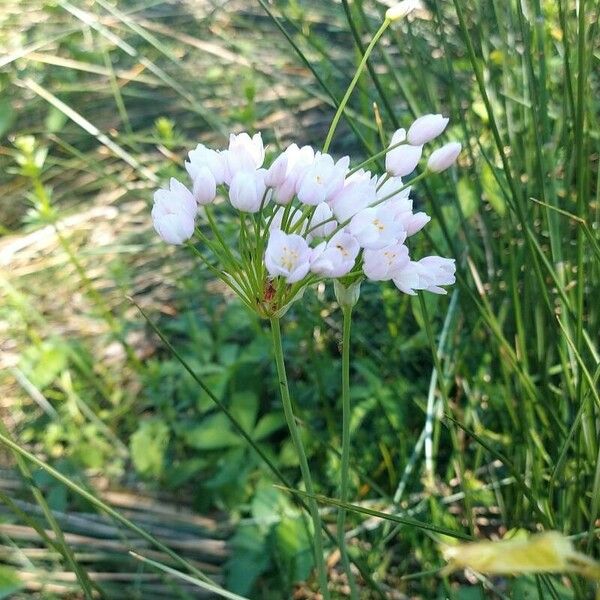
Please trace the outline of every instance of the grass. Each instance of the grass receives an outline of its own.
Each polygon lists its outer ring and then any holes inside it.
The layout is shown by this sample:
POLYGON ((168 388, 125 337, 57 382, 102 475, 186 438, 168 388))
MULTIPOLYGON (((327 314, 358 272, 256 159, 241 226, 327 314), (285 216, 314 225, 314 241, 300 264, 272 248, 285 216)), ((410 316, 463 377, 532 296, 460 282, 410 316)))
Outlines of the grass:
MULTIPOLYGON (((2 416, 18 453, 26 450, 73 482, 98 472, 114 481, 144 480, 154 492, 183 490, 200 513, 220 508, 239 522, 224 580, 236 594, 265 598, 273 589, 288 589, 310 573, 297 498, 271 484, 294 488, 299 467, 280 429, 265 326, 249 317, 187 252, 172 252, 154 240, 147 215, 152 189, 180 171, 182 156, 200 140, 222 147, 229 129, 263 130, 274 149, 290 141, 321 144, 371 39, 383 21, 384 4, 362 0, 342 3, 8 2, 0 22, 2 416), (132 296, 189 367, 190 376, 126 297, 132 296), (233 430, 213 413, 211 397, 196 387, 195 375, 234 418, 233 430), (229 446, 205 445, 213 425, 228 428, 229 446), (235 565, 251 573, 255 587, 243 591, 235 565), (259 451, 247 454, 234 425, 238 424, 259 451), (276 523, 264 524, 264 512, 278 515, 276 523), (136 438, 148 456, 134 453, 136 438)), ((369 590, 376 597, 394 590, 421 597, 469 598, 469 579, 436 577, 439 532, 450 530, 461 536, 490 537, 514 529, 557 529, 576 537, 579 549, 598 557, 597 516, 600 508, 598 413, 600 291, 598 4, 580 0, 578 10, 565 1, 430 0, 409 19, 391 25, 368 58, 330 144, 336 156, 350 151, 366 158, 382 149, 381 136, 429 111, 452 116, 448 138, 459 139, 465 148, 457 169, 417 187, 424 192, 415 200, 436 223, 422 248, 457 257, 458 283, 449 300, 401 297, 395 289, 364 286, 360 305, 354 310, 348 554, 373 578, 369 590), (394 511, 394 521, 373 518, 394 511)), ((330 290, 316 290, 284 325, 284 353, 324 518, 331 525, 338 486, 339 384, 331 373, 338 364, 342 321, 330 290)), ((78 586, 91 597, 93 562, 79 561, 61 522, 56 497, 72 509, 80 501, 65 489, 37 482, 42 465, 20 463, 28 483, 16 496, 12 491, 1 498, 12 523, 57 533, 56 539, 40 537, 60 563, 28 558, 38 573, 76 573, 78 586), (16 500, 39 506, 27 524, 16 500)), ((474 586, 492 597, 589 598, 589 585, 576 578, 480 580, 474 586)), ((5 536, 7 564, 25 573, 25 556, 37 556, 22 540, 5 536)), ((345 583, 337 568, 330 569, 341 598, 345 583)), ((40 598, 64 593, 38 584, 40 598)))

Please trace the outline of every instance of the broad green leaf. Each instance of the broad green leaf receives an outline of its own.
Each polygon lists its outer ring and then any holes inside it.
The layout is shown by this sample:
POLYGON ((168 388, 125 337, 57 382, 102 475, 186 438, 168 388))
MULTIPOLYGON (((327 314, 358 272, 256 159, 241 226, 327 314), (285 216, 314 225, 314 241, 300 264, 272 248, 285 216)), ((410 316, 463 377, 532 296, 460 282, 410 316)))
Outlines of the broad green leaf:
POLYGON ((131 436, 130 447, 133 462, 137 470, 141 473, 148 476, 158 476, 162 473, 164 462, 164 455, 169 442, 170 432, 168 427, 164 422, 157 419, 142 421, 137 431, 131 436))
POLYGON ((217 413, 206 417, 199 425, 183 432, 183 436, 186 443, 192 447, 201 450, 212 450, 232 447, 240 444, 240 437, 233 432, 230 427, 230 423, 225 414, 221 413, 217 413))

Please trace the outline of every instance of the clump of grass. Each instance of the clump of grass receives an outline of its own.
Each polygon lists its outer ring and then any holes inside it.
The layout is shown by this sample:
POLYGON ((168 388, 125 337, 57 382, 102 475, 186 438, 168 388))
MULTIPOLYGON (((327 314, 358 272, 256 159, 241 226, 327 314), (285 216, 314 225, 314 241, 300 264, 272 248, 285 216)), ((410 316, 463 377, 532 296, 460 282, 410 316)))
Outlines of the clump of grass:
MULTIPOLYGON (((362 506, 345 505, 353 519, 351 556, 387 585, 429 598, 438 593, 439 552, 422 528, 483 538, 511 528, 556 529, 577 536, 579 549, 596 556, 600 482, 598 428, 600 357, 598 349, 600 268, 600 211, 597 55, 589 50, 596 47, 599 7, 588 0, 580 0, 577 10, 567 2, 431 1, 386 32, 358 81, 332 145, 334 153, 359 148, 369 155, 386 145, 380 135, 426 112, 444 112, 457 124, 449 133, 466 147, 458 169, 430 184, 419 201, 439 224, 425 244, 459 259, 459 286, 449 301, 411 301, 365 287, 362 308, 355 316, 355 337, 364 349, 352 369, 355 394, 351 490, 362 506), (358 523, 367 503, 379 518, 358 523), (397 512, 396 521, 380 525, 386 511, 397 512), (424 326, 425 335, 411 325, 410 313, 424 326)), ((0 248, 3 316, 9 332, 12 375, 2 383, 19 402, 9 406, 12 434, 75 456, 86 465, 122 474, 128 461, 126 442, 142 412, 167 421, 173 412, 170 406, 140 404, 137 392, 153 377, 138 344, 145 324, 124 297, 133 294, 148 310, 170 313, 197 302, 185 259, 164 267, 163 249, 147 247, 145 205, 155 181, 176 173, 184 150, 200 137, 218 140, 233 126, 276 129, 280 142, 301 130, 309 143, 320 140, 385 12, 382 3, 343 1, 341 6, 326 3, 212 7, 179 5, 29 3, 26 11, 9 2, 0 20, 0 39, 9 50, 0 63, 2 233, 40 235, 42 223, 54 222, 63 239, 50 227, 53 243, 29 254, 0 248), (98 253, 85 252, 78 229, 63 225, 92 204, 119 212, 124 233, 98 253), (33 134, 37 150, 47 151, 38 172, 17 172, 15 140, 33 134), (45 444, 58 424, 66 427, 73 412, 95 432, 82 441, 78 426, 58 444, 45 444), (35 356, 54 360, 45 379, 27 368, 35 356), (64 298, 50 277, 67 266, 64 298), (56 213, 51 221, 39 219, 46 195, 56 213), (101 351, 117 341, 118 367, 101 351), (178 286, 165 289, 160 266, 178 286), (28 192, 39 210, 24 217, 32 203, 22 201, 28 192)), ((336 385, 321 366, 308 373, 301 361, 294 368, 301 420, 312 434, 311 460, 324 473, 336 471, 340 455, 324 441, 337 433, 336 385)), ((334 332, 341 327, 334 312, 309 299, 306 314, 296 315, 290 331, 311 332, 306 354, 337 360, 336 334, 322 331, 321 316, 334 332)), ((93 590, 69 545, 46 541, 91 595, 93 590)), ((531 586, 539 598, 566 593, 557 579, 542 576, 531 586)), ((289 483, 298 475, 282 450, 275 463, 289 483)), ((446 595, 460 594, 464 579, 440 580, 446 595)), ((576 578, 567 582, 571 596, 586 598, 586 586, 576 578)), ((95 231, 108 213, 89 211, 87 231, 95 231)), ((184 323, 176 332, 180 343, 191 335, 184 323)), ((503 593, 492 581, 482 579, 484 588, 503 593)), ((268 452, 280 450, 276 439, 268 452)))

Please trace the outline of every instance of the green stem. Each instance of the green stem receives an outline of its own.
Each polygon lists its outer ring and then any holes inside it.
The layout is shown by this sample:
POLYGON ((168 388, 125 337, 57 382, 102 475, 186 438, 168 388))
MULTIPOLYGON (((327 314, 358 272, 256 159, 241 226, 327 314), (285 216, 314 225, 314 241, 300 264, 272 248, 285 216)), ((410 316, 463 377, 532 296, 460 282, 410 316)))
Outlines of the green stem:
MULTIPOLYGON (((350 346, 352 311, 350 306, 342 307, 343 317, 342 358, 342 436, 340 501, 345 504, 348 500, 349 474, 350 440, 351 435, 350 428, 350 346)), ((350 588, 351 600, 358 600, 358 593, 355 580, 351 568, 346 545, 345 532, 346 510, 340 507, 337 518, 337 536, 343 567, 347 577, 350 588)))
POLYGON ((329 129, 323 148, 324 153, 328 151, 334 134, 342 114, 357 83, 370 55, 376 44, 392 21, 386 18, 376 33, 365 51, 354 76, 335 114, 329 129))
POLYGON ((278 318, 274 317, 270 319, 279 386, 285 417, 299 460, 302 477, 307 491, 310 495, 307 500, 310 514, 313 524, 313 546, 318 577, 321 590, 324 600, 330 600, 327 583, 327 573, 323 553, 323 547, 321 535, 321 520, 317 504, 314 498, 315 493, 306 455, 295 418, 290 397, 281 338, 280 322, 278 318))

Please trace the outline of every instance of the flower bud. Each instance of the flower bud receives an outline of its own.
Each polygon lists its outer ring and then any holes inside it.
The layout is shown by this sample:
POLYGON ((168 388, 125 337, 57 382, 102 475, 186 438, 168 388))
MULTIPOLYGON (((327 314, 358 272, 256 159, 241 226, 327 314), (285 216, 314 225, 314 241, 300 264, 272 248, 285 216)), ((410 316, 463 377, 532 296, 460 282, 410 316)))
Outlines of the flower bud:
POLYGON ((266 189, 264 182, 264 170, 259 170, 255 171, 240 171, 233 176, 230 186, 229 195, 231 203, 234 207, 243 212, 254 213, 260 210, 263 199, 266 189))
POLYGON ((151 214, 155 230, 166 243, 178 245, 189 239, 193 235, 195 224, 194 222, 197 206, 192 194, 184 185, 174 178, 170 178, 170 189, 158 189, 154 195, 154 205, 151 214))
POLYGON ((343 285, 338 279, 334 279, 334 291, 336 299, 342 309, 352 309, 357 303, 360 296, 360 292, 361 280, 356 281, 347 286, 343 285))
POLYGON ((202 166, 196 173, 193 182, 193 194, 194 198, 199 205, 207 205, 214 201, 216 194, 216 182, 212 173, 207 166, 202 166))
POLYGON ((457 159, 461 151, 462 147, 459 142, 450 142, 433 152, 429 158, 427 165, 428 169, 433 172, 441 172, 449 168, 457 159))
POLYGON ((419 0, 404 0, 391 7, 386 11, 385 18, 390 21, 394 21, 402 18, 406 16, 415 9, 419 7, 420 3, 419 0))
POLYGON ((408 130, 407 139, 409 144, 417 146, 422 145, 432 140, 440 135, 445 129, 450 119, 444 117, 440 114, 428 114, 416 119, 408 130))
POLYGON ((422 146, 415 146, 408 144, 403 144, 388 151, 386 155, 386 159, 385 163, 387 172, 394 176, 402 177, 408 175, 414 171, 422 155, 422 146))

